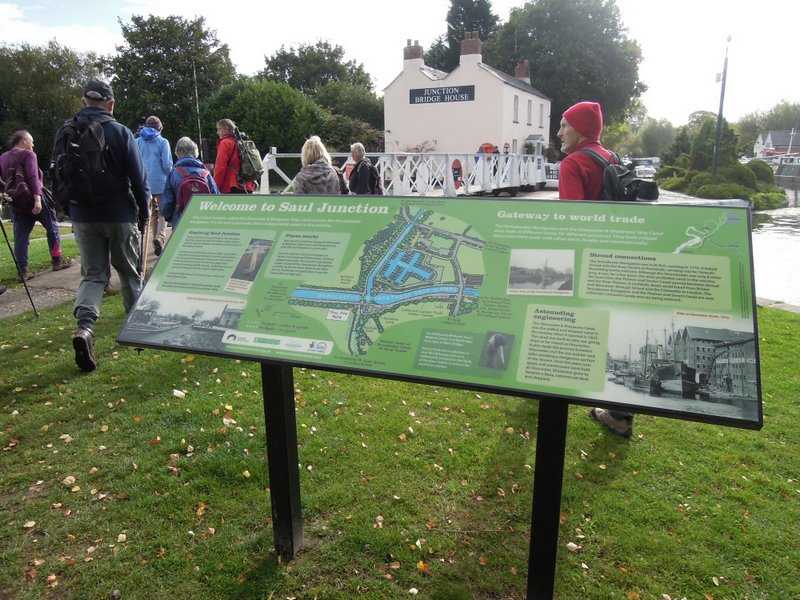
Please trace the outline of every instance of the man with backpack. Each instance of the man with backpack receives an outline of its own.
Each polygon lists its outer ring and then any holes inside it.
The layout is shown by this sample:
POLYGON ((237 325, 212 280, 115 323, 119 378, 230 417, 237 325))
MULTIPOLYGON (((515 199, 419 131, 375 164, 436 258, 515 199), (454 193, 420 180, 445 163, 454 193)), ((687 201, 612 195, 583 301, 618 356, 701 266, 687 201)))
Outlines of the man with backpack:
POLYGON ((219 190, 213 177, 198 158, 198 146, 188 137, 181 137, 176 144, 175 152, 178 159, 169 175, 161 198, 160 207, 163 216, 170 224, 174 228, 194 194, 219 194, 219 190))
MULTIPOLYGON (((562 142, 561 149, 567 156, 561 161, 559 176, 559 198, 563 200, 597 200, 618 198, 607 198, 608 193, 604 189, 605 172, 608 165, 618 162, 615 154, 601 145, 600 140, 603 127, 602 107, 597 102, 580 102, 570 107, 563 113, 558 136, 562 142)), ((617 435, 628 438, 632 435, 633 425, 633 414, 621 411, 592 408, 589 412, 589 416, 617 435)))
POLYGON ((95 323, 99 317, 103 293, 110 275, 109 261, 119 274, 123 304, 126 312, 131 310, 141 290, 142 280, 139 267, 140 251, 140 235, 149 217, 148 208, 150 193, 133 132, 112 117, 115 101, 111 86, 99 80, 90 80, 85 86, 82 100, 85 107, 57 131, 53 154, 53 166, 56 198, 68 209, 81 257, 81 279, 74 307, 77 326, 72 338, 76 364, 85 372, 95 370, 97 363, 94 348, 95 323))
POLYGON ((54 205, 45 198, 42 172, 39 168, 37 157, 34 151, 34 137, 26 130, 17 130, 10 136, 8 144, 9 150, 0 156, 0 189, 11 201, 14 238, 14 251, 19 269, 19 278, 27 280, 35 276, 28 269, 28 255, 30 235, 36 223, 40 223, 46 232, 53 270, 58 271, 69 267, 72 263, 71 259, 62 257, 60 234, 54 205))
POLYGON ((351 145, 351 155, 355 164, 350 172, 349 181, 348 183, 350 192, 357 195, 382 195, 383 191, 380 182, 380 176, 377 169, 366 156, 365 149, 362 143, 355 143, 351 145))
POLYGON ((144 125, 140 130, 136 141, 142 160, 151 194, 150 217, 149 226, 156 256, 160 256, 166 237, 166 229, 165 220, 159 209, 159 203, 167 178, 173 167, 172 154, 168 140, 162 136, 163 125, 160 119, 154 115, 150 115, 146 120, 144 125))

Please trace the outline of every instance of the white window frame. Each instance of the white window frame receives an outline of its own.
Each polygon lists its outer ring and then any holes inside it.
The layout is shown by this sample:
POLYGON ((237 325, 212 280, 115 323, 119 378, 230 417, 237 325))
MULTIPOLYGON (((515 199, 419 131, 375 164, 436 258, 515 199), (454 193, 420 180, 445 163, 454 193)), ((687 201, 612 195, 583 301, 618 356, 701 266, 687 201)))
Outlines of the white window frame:
POLYGON ((519 97, 516 93, 514 96, 513 107, 513 123, 519 123, 519 97))
POLYGON ((533 103, 532 99, 528 99, 527 110, 527 125, 530 126, 532 125, 532 111, 533 103))
POLYGON ((543 128, 544 127, 543 123, 543 119, 544 103, 540 103, 539 106, 539 128, 543 128))

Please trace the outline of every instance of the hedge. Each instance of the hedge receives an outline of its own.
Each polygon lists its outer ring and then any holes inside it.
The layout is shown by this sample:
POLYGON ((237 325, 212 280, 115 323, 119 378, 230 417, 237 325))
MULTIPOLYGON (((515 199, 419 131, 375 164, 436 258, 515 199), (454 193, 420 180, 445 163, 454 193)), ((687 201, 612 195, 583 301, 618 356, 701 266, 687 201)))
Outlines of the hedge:
POLYGON ((774 174, 772 168, 764 160, 755 159, 748 162, 745 166, 752 171, 758 181, 770 185, 774 184, 774 174))
POLYGON ((754 210, 768 210, 785 207, 788 203, 785 192, 769 192, 763 193, 759 192, 752 195, 751 200, 754 210))
POLYGON ((701 186, 694 195, 701 198, 712 199, 737 199, 750 200, 750 196, 754 194, 753 190, 739 184, 733 183, 714 183, 701 186))

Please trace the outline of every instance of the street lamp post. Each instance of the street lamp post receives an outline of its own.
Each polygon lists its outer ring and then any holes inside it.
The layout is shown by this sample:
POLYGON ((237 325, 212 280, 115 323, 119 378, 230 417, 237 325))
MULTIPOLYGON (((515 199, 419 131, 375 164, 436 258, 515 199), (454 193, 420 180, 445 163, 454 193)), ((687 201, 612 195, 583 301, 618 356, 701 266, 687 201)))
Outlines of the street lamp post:
POLYGON ((731 40, 731 36, 728 36, 725 51, 724 63, 721 80, 721 88, 719 108, 717 118, 715 142, 713 156, 713 174, 716 178, 718 170, 720 149, 722 129, 723 109, 724 100, 726 85, 728 58, 728 45, 731 40))

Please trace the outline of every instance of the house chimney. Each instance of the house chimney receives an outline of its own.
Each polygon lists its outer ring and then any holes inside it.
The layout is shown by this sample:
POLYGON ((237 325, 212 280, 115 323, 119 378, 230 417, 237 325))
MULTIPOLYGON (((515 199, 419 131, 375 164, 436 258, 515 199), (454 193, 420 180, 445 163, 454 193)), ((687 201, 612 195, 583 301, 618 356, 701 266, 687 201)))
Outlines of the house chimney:
POLYGON ((464 38, 461 42, 460 51, 460 64, 464 64, 466 62, 473 62, 477 63, 481 62, 481 41, 476 30, 471 32, 466 32, 464 38))
POLYGON ((523 59, 516 65, 515 72, 515 78, 516 78, 530 85, 531 82, 530 77, 530 70, 529 63, 528 59, 523 59))
POLYGON ((404 61, 417 60, 422 61, 423 57, 423 48, 419 44, 418 40, 414 40, 413 45, 411 39, 407 39, 407 45, 404 49, 404 61))

